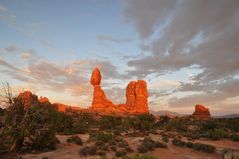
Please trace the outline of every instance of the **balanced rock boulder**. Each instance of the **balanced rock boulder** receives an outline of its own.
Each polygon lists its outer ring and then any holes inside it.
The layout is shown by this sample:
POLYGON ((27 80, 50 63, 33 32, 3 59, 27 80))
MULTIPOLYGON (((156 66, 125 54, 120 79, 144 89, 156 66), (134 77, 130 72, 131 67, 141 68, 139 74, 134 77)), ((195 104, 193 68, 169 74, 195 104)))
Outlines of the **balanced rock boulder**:
POLYGON ((112 112, 114 109, 114 104, 106 97, 105 93, 102 89, 100 85, 101 81, 101 74, 99 69, 97 68, 95 68, 92 73, 91 79, 90 81, 94 88, 93 98, 91 110, 99 112, 104 113, 112 112))
POLYGON ((92 73, 91 80, 90 81, 93 86, 98 85, 100 85, 101 81, 101 73, 99 69, 99 68, 96 67, 93 71, 92 73))
POLYGON ((197 118, 202 119, 209 119, 210 118, 210 114, 209 109, 202 105, 198 104, 195 106, 195 111, 192 115, 197 118))

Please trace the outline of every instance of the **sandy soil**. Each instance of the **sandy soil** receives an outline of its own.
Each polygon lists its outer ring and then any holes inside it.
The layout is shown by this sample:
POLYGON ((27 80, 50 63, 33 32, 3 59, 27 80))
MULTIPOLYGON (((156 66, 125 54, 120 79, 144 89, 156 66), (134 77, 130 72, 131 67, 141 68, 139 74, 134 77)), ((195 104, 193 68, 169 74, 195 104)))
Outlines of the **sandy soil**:
MULTIPOLYGON (((217 152, 212 154, 205 153, 197 151, 187 148, 177 147, 171 144, 171 140, 168 144, 169 147, 167 149, 157 148, 154 152, 150 152, 161 159, 220 159, 221 157, 221 153, 220 151, 225 148, 228 148, 235 149, 239 150, 239 142, 235 142, 227 140, 214 141, 204 140, 198 140, 195 142, 198 142, 213 145, 217 148, 217 152)), ((42 159, 43 157, 47 157, 50 159, 73 159, 84 158, 79 155, 79 149, 83 146, 81 146, 74 144, 67 143, 66 140, 69 136, 63 135, 57 135, 57 137, 60 141, 60 144, 58 144, 57 149, 54 151, 37 154, 28 154, 22 155, 23 159, 42 159)), ((128 142, 129 146, 137 152, 136 150, 140 142, 139 141, 143 137, 125 137, 124 139, 128 142)), ((84 142, 84 146, 90 144, 86 142, 89 136, 90 135, 85 135, 79 134, 78 136, 82 138, 85 143, 84 142)), ((112 158, 110 157, 114 157, 114 153, 112 151, 111 153, 107 153, 107 157, 112 158)), ((88 159, 99 158, 101 157, 95 156, 91 156, 89 157, 85 157, 88 159)), ((159 135, 152 135, 153 138, 159 138, 159 135)))

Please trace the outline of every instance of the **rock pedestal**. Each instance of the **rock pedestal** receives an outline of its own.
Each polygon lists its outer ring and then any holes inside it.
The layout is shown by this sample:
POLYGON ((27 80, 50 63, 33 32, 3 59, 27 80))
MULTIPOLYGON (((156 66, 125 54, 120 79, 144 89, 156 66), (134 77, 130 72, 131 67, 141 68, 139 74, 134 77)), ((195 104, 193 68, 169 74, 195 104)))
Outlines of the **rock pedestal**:
POLYGON ((91 110, 104 113, 108 112, 112 112, 114 108, 114 104, 108 99, 107 98, 103 90, 102 90, 100 85, 101 81, 101 74, 99 69, 97 68, 95 68, 92 73, 91 79, 90 81, 94 88, 93 98, 91 110))
POLYGON ((210 118, 210 114, 209 109, 202 105, 198 104, 195 106, 195 111, 192 115, 197 118, 202 119, 209 119, 210 118))

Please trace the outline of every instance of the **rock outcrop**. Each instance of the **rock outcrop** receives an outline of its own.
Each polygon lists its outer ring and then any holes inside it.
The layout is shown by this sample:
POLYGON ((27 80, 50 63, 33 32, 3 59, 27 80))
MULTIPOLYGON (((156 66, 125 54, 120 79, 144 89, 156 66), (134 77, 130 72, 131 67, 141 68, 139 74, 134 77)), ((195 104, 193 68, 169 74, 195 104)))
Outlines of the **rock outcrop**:
POLYGON ((192 115, 197 118, 202 119, 209 119, 210 118, 210 114, 209 109, 202 105, 198 104, 195 106, 195 111, 192 115))
POLYGON ((130 114, 138 114, 147 113, 148 111, 148 100, 147 83, 143 80, 139 80, 137 81, 131 81, 128 85, 126 89, 126 104, 129 108, 130 114))
POLYGON ((34 105, 38 105, 39 104, 38 97, 30 92, 31 91, 24 91, 26 92, 19 93, 19 95, 14 99, 16 100, 22 104, 24 105, 24 109, 28 109, 30 107, 34 105))
POLYGON ((48 98, 47 97, 43 97, 41 96, 39 100, 40 103, 50 103, 48 98))
POLYGON ((141 114, 148 113, 148 99, 147 84, 144 80, 132 81, 129 83, 126 89, 126 104, 122 104, 114 105, 106 96, 100 85, 101 81, 101 74, 99 69, 95 68, 92 73, 91 79, 90 81, 94 88, 93 98, 91 110, 98 112, 102 114, 141 114))

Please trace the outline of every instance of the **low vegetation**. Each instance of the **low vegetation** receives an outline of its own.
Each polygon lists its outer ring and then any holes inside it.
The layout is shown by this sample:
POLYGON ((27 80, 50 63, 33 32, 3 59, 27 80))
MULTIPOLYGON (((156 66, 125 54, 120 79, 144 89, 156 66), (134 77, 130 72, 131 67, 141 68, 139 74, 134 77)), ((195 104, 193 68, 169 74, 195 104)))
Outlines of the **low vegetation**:
POLYGON ((209 153, 214 153, 216 149, 214 146, 205 144, 198 143, 186 142, 179 139, 173 139, 172 141, 173 145, 181 147, 186 147, 191 148, 198 151, 201 151, 209 153))

